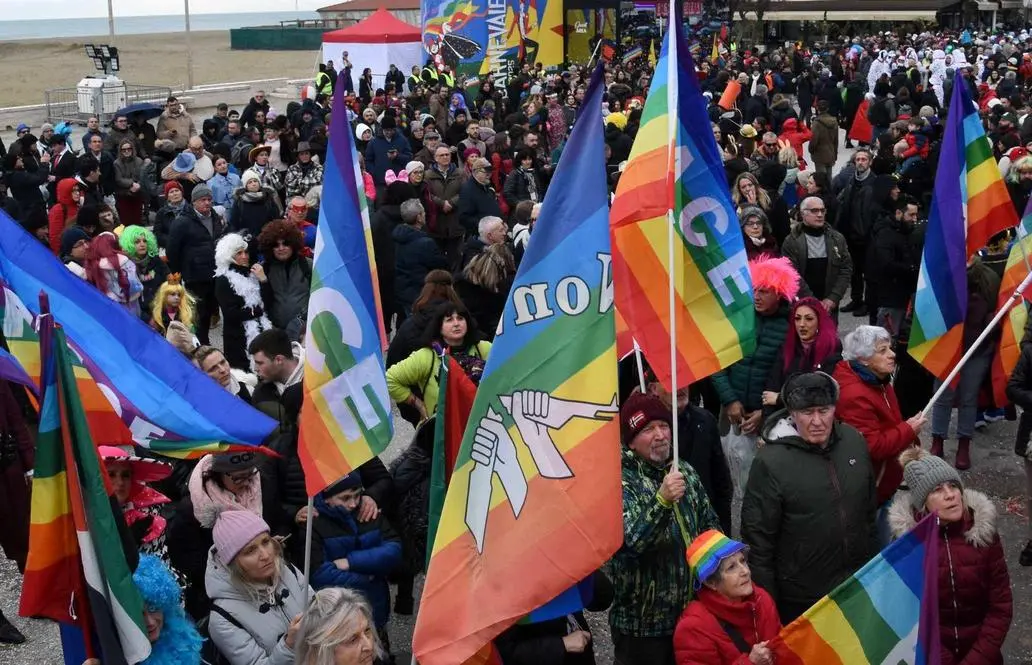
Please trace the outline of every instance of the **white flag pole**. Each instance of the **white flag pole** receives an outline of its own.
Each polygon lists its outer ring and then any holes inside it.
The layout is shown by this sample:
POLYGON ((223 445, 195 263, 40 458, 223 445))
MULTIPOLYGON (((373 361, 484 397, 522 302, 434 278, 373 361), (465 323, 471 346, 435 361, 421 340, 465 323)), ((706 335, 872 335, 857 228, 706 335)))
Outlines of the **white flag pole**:
POLYGON ((669 18, 667 30, 668 51, 667 56, 667 92, 668 144, 670 152, 668 156, 669 172, 673 184, 668 193, 668 282, 671 379, 672 445, 672 470, 678 470, 679 450, 677 399, 678 384, 677 379, 676 291, 675 274, 675 214, 677 177, 680 172, 680 161, 676 145, 677 117, 678 106, 677 77, 678 57, 676 36, 673 32, 675 21, 675 13, 674 0, 669 1, 669 18))
POLYGON ((936 401, 949 387, 951 383, 981 344, 995 328, 1010 309, 1023 300, 1023 293, 1032 283, 1032 272, 1029 272, 1008 301, 1001 307, 992 320, 985 328, 943 381, 922 412, 924 416, 928 416, 936 401))
POLYGON ((308 499, 306 517, 306 529, 304 559, 304 578, 305 582, 303 607, 307 609, 309 602, 309 590, 311 586, 310 577, 311 555, 314 515, 314 498, 309 495, 308 499))

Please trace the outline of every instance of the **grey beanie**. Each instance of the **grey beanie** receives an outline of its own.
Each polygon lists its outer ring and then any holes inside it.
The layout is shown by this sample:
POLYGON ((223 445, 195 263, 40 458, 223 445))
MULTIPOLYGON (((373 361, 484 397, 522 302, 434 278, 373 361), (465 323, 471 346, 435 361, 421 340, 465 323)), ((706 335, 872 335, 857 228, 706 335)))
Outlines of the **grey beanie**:
POLYGON ((918 511, 924 511, 928 495, 940 485, 947 482, 954 483, 963 491, 963 483, 959 473, 954 467, 940 457, 934 456, 922 449, 915 446, 908 449, 901 454, 899 460, 903 467, 904 480, 910 491, 910 499, 912 507, 918 511))
POLYGON ((207 185, 199 184, 192 189, 191 196, 191 202, 195 202, 202 197, 212 198, 213 195, 211 189, 207 185))
POLYGON ((744 205, 739 214, 740 225, 744 227, 746 221, 751 217, 758 217, 761 223, 765 228, 769 228, 769 220, 767 215, 760 206, 753 205, 744 205))
POLYGON ((824 372, 816 372, 800 373, 788 378, 782 390, 782 399, 788 411, 798 411, 810 408, 824 406, 836 406, 839 396, 839 385, 831 376, 824 372))

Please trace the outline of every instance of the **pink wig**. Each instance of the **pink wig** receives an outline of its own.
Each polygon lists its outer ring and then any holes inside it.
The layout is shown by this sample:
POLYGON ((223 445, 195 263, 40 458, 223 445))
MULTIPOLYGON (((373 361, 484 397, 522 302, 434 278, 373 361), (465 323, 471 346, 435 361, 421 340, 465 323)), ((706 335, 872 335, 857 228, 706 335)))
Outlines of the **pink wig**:
POLYGON ((804 352, 804 363, 809 360, 810 367, 801 366, 798 371, 813 371, 817 363, 822 362, 832 356, 838 349, 837 326, 821 302, 813 297, 804 297, 795 302, 792 306, 789 317, 789 325, 783 350, 783 368, 787 374, 792 367, 797 353, 802 351, 794 323, 795 315, 800 307, 807 307, 815 311, 818 321, 818 331, 808 354, 804 352))
POLYGON ((750 274, 754 289, 764 288, 774 291, 783 299, 789 302, 793 302, 798 294, 800 283, 800 276, 788 258, 762 256, 749 262, 750 274))

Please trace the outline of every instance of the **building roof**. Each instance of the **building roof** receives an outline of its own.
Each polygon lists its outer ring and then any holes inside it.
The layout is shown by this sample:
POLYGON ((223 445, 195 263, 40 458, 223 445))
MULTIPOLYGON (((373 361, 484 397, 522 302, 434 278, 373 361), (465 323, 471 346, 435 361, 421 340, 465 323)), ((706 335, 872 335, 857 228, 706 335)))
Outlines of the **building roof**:
POLYGON ((348 0, 348 1, 322 7, 317 10, 320 13, 329 13, 349 11, 373 11, 381 7, 388 10, 417 10, 421 7, 419 0, 348 0))

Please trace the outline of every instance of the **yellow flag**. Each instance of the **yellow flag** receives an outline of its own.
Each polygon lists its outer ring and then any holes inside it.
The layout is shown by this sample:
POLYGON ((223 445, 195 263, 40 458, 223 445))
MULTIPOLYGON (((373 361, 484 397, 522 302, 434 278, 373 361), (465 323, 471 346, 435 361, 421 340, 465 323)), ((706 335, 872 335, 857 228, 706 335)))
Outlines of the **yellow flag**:
POLYGON ((654 38, 650 43, 650 49, 648 59, 650 66, 654 69, 657 63, 657 59, 655 51, 654 38))
POLYGON ((716 64, 719 60, 719 49, 720 41, 718 37, 714 36, 712 50, 710 59, 712 63, 716 64))

